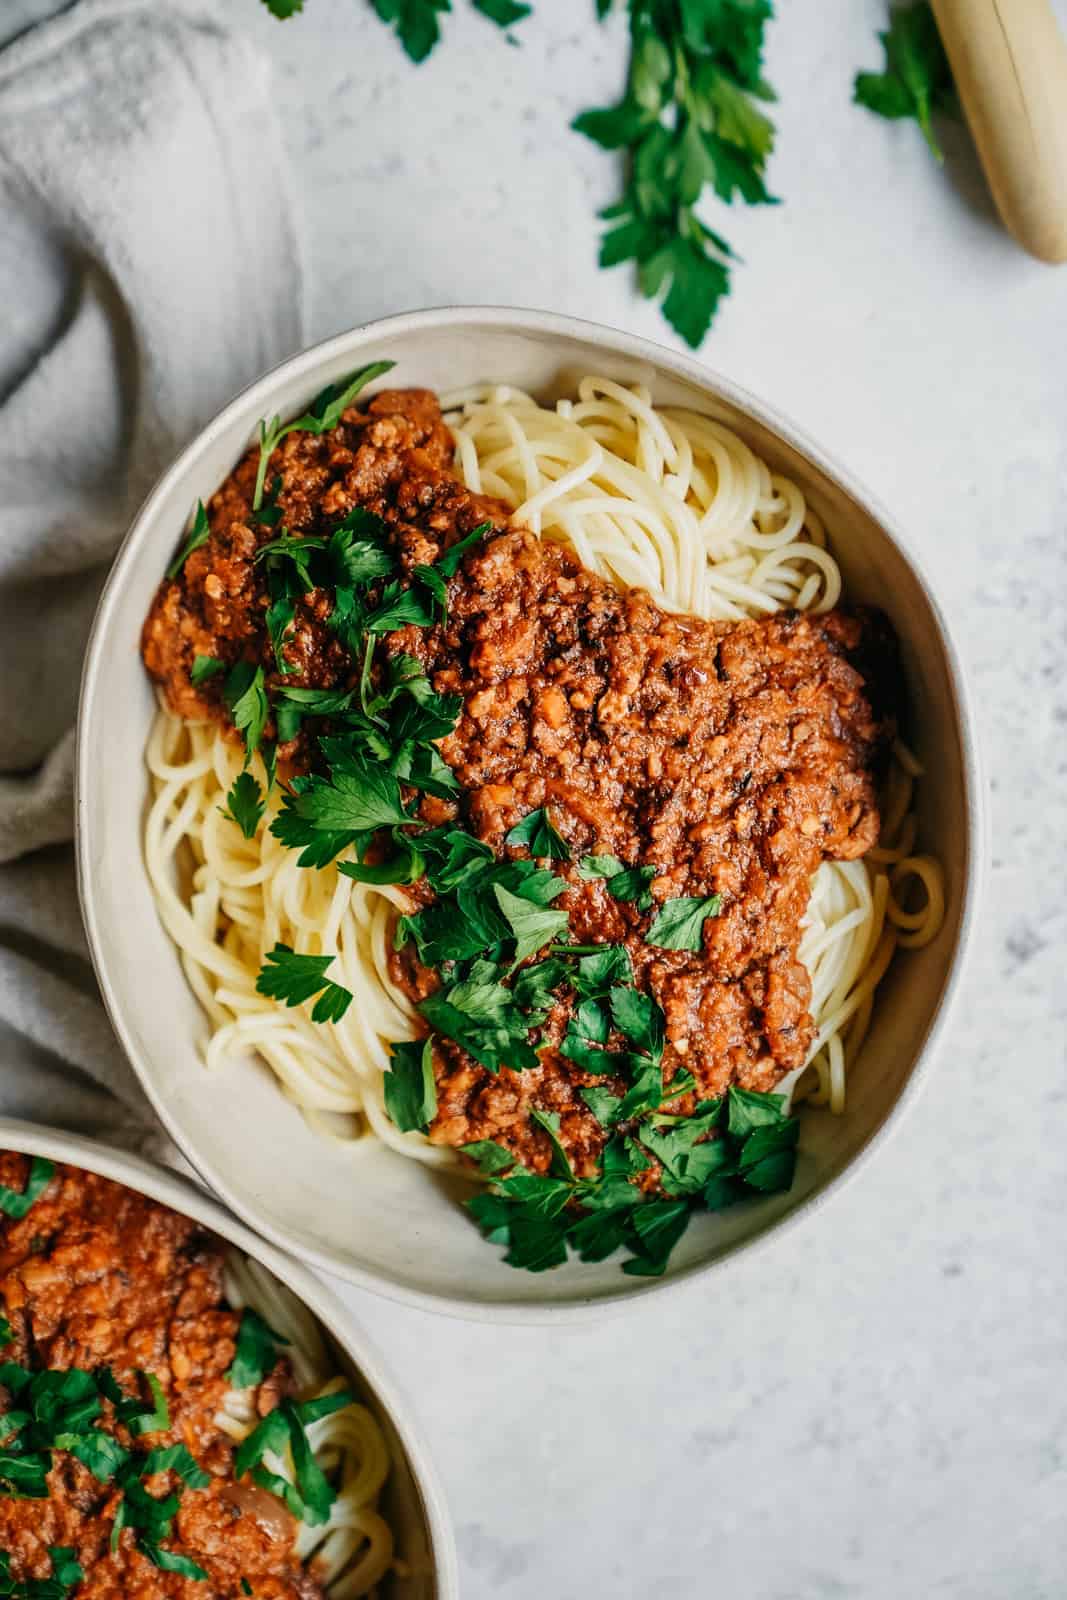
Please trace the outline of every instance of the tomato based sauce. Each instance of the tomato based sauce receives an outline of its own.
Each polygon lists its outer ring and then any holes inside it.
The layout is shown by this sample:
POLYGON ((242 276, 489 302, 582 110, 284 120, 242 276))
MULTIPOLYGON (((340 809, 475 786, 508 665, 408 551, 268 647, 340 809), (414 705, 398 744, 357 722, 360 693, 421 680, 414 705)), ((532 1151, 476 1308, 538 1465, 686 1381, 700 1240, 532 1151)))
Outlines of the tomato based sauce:
MULTIPOLYGON (((814 1035, 810 979, 797 953, 812 875, 825 860, 855 860, 875 843, 879 828, 875 781, 895 731, 896 642, 880 613, 843 610, 725 623, 667 614, 643 590, 624 591, 582 568, 569 550, 508 526, 508 508, 467 491, 451 474, 452 444, 434 397, 421 390, 384 393, 325 435, 289 434, 270 461, 281 519, 289 534, 322 536, 358 505, 384 518, 402 573, 432 561, 486 520, 493 526, 449 581, 447 621, 385 635, 385 649, 417 657, 437 691, 462 697, 460 721, 438 748, 460 784, 455 799, 417 796, 418 814, 428 825, 454 821, 505 858, 528 854, 505 835, 535 808, 545 808, 571 853, 570 864, 549 863, 568 883, 554 907, 569 912, 570 939, 580 945, 623 944, 639 989, 655 997, 665 1017, 664 1082, 685 1069, 697 1088, 669 1108, 682 1114, 732 1084, 765 1092, 804 1061, 814 1035), (699 950, 655 948, 645 939, 657 908, 675 897, 713 897, 721 908, 703 922, 699 950), (651 909, 613 896, 605 880, 583 877, 578 863, 588 855, 612 855, 627 867, 650 867, 651 909)), ((269 601, 256 549, 275 535, 250 514, 258 452, 252 451, 210 502, 211 537, 159 591, 144 630, 144 659, 177 715, 228 719, 216 680, 194 687, 189 674, 196 654, 261 662, 269 685, 355 687, 361 670, 327 626, 333 597, 318 589, 300 599, 286 652, 293 673, 279 677, 264 620, 269 601)), ((430 1139, 453 1147, 490 1138, 512 1150, 532 1171, 547 1171, 553 1147, 530 1108, 558 1113, 561 1142, 579 1176, 594 1172, 607 1135, 578 1092, 596 1083, 622 1094, 626 1085, 583 1071, 558 1050, 577 1001, 558 994, 540 1036, 538 1067, 493 1074, 448 1038, 433 1043, 438 1108, 430 1139)), ((390 956, 393 976, 415 1001, 440 982, 406 947, 390 956)), ((297 771, 315 762, 303 733, 278 753, 297 771)), ((417 905, 434 897, 424 879, 410 891, 417 905)))
MULTIPOLYGON (((39 1371, 111 1371, 125 1395, 153 1403, 143 1375, 153 1374, 166 1400, 170 1427, 133 1436, 107 1399, 97 1426, 135 1454, 181 1442, 211 1480, 208 1488, 190 1488, 170 1469, 140 1480, 155 1500, 179 1493, 180 1502, 162 1549, 194 1561, 208 1576, 199 1580, 160 1568, 141 1551, 135 1528, 122 1526, 111 1548, 122 1492, 115 1482, 102 1482, 67 1449, 53 1449, 46 1498, 17 1499, 0 1492, 0 1546, 17 1581, 52 1577, 51 1547, 70 1549, 85 1575, 70 1593, 80 1600, 226 1600, 251 1593, 260 1600, 321 1600, 322 1588, 301 1567, 293 1548, 298 1525, 278 1499, 233 1478, 233 1444, 216 1419, 229 1388, 225 1374, 234 1357, 240 1315, 226 1305, 223 1288, 224 1246, 196 1223, 116 1183, 69 1166, 60 1166, 24 1219, 0 1216, 0 1309, 10 1326, 11 1339, 0 1351, 0 1362, 39 1371)), ((287 1363, 281 1362, 255 1391, 256 1409, 266 1415, 292 1387, 287 1363)), ((21 1193, 31 1165, 24 1155, 0 1151, 0 1183, 21 1193)), ((15 1410, 9 1391, 0 1386, 0 1440, 4 1437, 3 1414, 15 1410)))

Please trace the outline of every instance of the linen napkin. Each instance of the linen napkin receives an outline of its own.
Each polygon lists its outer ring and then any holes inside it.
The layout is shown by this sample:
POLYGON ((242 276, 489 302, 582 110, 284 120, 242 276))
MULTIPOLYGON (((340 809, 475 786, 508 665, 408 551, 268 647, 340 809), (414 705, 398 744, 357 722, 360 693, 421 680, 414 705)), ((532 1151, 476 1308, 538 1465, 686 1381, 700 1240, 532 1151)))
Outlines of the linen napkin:
POLYGON ((73 725, 84 644, 107 566, 139 503, 172 456, 225 401, 303 342, 303 270, 267 67, 248 43, 218 25, 207 8, 156 7, 148 0, 85 0, 0 51, 0 730, 0 907, 0 1113, 62 1124, 143 1147, 163 1148, 150 1111, 111 1032, 96 991, 77 906, 71 841, 73 725))

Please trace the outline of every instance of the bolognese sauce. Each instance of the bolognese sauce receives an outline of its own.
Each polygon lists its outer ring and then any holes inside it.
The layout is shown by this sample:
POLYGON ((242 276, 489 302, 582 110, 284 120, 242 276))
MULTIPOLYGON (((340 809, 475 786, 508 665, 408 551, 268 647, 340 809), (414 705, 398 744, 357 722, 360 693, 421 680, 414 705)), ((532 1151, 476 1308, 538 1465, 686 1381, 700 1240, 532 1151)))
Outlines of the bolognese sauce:
MULTIPOLYGON (((811 982, 797 952, 812 875, 824 860, 855 860, 878 838, 876 779, 895 732, 896 643, 880 613, 848 609, 719 624, 667 613, 641 590, 623 591, 582 567, 570 550, 510 526, 507 506, 463 487, 451 473, 452 441, 432 393, 388 391, 323 433, 291 432, 271 459, 272 518, 253 512, 257 452, 245 456, 208 506, 209 537, 158 590, 142 636, 144 660, 175 715, 232 724, 219 677, 194 682, 197 658, 257 664, 269 688, 356 690, 366 669, 330 624, 336 597, 314 586, 296 599, 280 655, 268 627, 269 596, 261 553, 282 526, 290 539, 322 540, 358 507, 381 519, 404 584, 483 524, 489 528, 448 581, 447 615, 432 626, 404 626, 383 635, 385 657, 415 659, 438 694, 460 697, 458 721, 437 747, 456 780, 454 794, 411 793, 412 818, 431 828, 455 822, 501 859, 526 859, 531 851, 507 835, 541 807, 566 845, 567 864, 555 860, 573 947, 624 946, 638 991, 653 998, 664 1016, 663 1103, 680 1116, 731 1086, 766 1092, 805 1060, 812 1039, 811 982), (711 905, 695 948, 663 948, 647 940, 655 909, 687 896, 711 905), (606 857, 641 873, 646 894, 623 899, 581 863, 606 857), (687 1090, 671 1099, 669 1085, 684 1072, 687 1090)), ((493 1140, 535 1173, 550 1169, 554 1142, 531 1110, 558 1117, 558 1141, 578 1176, 594 1172, 607 1135, 580 1091, 596 1084, 622 1095, 626 1084, 585 1070, 559 1048, 578 1006, 574 992, 557 992, 543 1023, 536 1067, 490 1071, 452 1038, 433 1035, 436 1106, 429 1139, 452 1147, 493 1140)), ((408 944, 389 955, 392 976, 412 1001, 424 1000, 442 981, 408 944)), ((317 744, 305 727, 276 750, 287 776, 316 769, 317 744)), ((426 906, 435 893, 424 879, 409 886, 413 905, 426 906)), ((659 1170, 653 1162, 640 1183, 654 1188, 659 1170)))
MULTIPOLYGON (((295 1555, 296 1521, 279 1498, 247 1479, 235 1480, 233 1439, 218 1425, 242 1316, 226 1304, 223 1287, 224 1247, 196 1223, 119 1184, 73 1167, 48 1165, 47 1183, 24 1216, 0 1215, 0 1303, 5 1341, 0 1349, 0 1550, 16 1585, 54 1579, 59 1556, 80 1574, 68 1591, 81 1600, 233 1600, 251 1594, 262 1600, 318 1600, 324 1591, 295 1555), (27 1430, 53 1428, 62 1402, 66 1428, 35 1452, 19 1445, 27 1430), (139 1475, 150 1456, 175 1459, 175 1466, 139 1475), (44 1481, 33 1486, 27 1473, 36 1459, 44 1481)), ((255 1410, 265 1417, 293 1390, 289 1363, 282 1357, 254 1389, 255 1410)), ((6 1195, 24 1194, 32 1166, 25 1155, 0 1151, 0 1182, 6 1195)))

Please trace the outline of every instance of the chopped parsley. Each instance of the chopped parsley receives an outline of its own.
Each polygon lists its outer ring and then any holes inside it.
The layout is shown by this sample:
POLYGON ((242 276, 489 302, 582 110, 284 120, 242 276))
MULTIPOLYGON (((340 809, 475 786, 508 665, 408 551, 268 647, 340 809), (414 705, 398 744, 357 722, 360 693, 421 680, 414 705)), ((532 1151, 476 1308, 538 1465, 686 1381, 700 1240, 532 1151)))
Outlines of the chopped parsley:
POLYGON ((939 163, 945 159, 933 131, 932 116, 940 112, 959 114, 954 82, 931 5, 925 0, 915 5, 893 7, 889 29, 879 34, 887 61, 882 73, 860 72, 854 80, 854 102, 888 119, 913 118, 918 124, 929 148, 939 163))
POLYGON ((646 935, 646 942, 655 947, 676 950, 700 951, 702 947, 702 933, 704 922, 710 917, 718 917, 722 908, 722 898, 718 893, 705 898, 693 897, 680 897, 665 901, 657 913, 646 935))
POLYGON ((166 572, 166 577, 172 580, 177 577, 189 556, 207 542, 211 534, 210 526, 205 508, 202 501, 198 499, 192 528, 188 537, 166 572))
POLYGON ((64 1600, 84 1578, 84 1572, 77 1560, 75 1549, 50 1545, 48 1551, 52 1564, 52 1575, 44 1579, 13 1580, 10 1571, 10 1554, 0 1550, 0 1595, 8 1600, 64 1600))
POLYGON ((582 859, 579 865, 579 875, 587 881, 603 879, 608 892, 617 900, 634 903, 638 910, 650 910, 653 904, 649 886, 657 874, 657 868, 651 865, 628 868, 613 855, 591 855, 582 859))
POLYGON ((0 1212, 16 1220, 22 1220, 45 1191, 55 1172, 54 1162, 39 1156, 32 1156, 26 1184, 22 1191, 15 1190, 6 1185, 0 1184, 0 1212))
POLYGON ((525 845, 533 858, 549 858, 566 862, 571 859, 571 851, 565 840, 553 825, 547 807, 532 812, 506 834, 506 843, 515 846, 525 845))
POLYGON ((238 1446, 234 1459, 234 1472, 237 1479, 250 1473, 254 1481, 279 1496, 294 1515, 309 1525, 322 1525, 328 1521, 336 1493, 316 1461, 305 1430, 309 1424, 355 1402, 356 1397, 352 1391, 342 1388, 300 1403, 286 1400, 262 1420, 238 1446), (264 1456, 282 1457, 287 1449, 292 1460, 294 1483, 263 1465, 264 1456))
POLYGON ((401 1132, 427 1130, 437 1112, 437 1098, 433 1067, 432 1040, 428 1039, 395 1044, 391 1046, 390 1063, 384 1077, 384 1094, 386 1113, 401 1132))
POLYGON ((290 1007, 295 1007, 318 995, 317 1001, 311 1013, 312 1021, 320 1023, 341 1021, 353 999, 352 991, 326 978, 325 974, 335 959, 332 955, 320 956, 297 954, 289 946, 279 942, 267 955, 256 982, 257 993, 278 1000, 290 1007))
POLYGON ((223 815, 236 824, 246 839, 250 840, 254 838, 265 809, 266 799, 259 783, 251 773, 243 771, 237 777, 227 794, 223 815))
POLYGON ((236 1343, 235 1358, 225 1377, 235 1389, 245 1389, 258 1384, 275 1369, 279 1356, 278 1346, 288 1344, 288 1339, 278 1333, 251 1307, 245 1307, 242 1312, 236 1343))
POLYGON ((210 656, 196 655, 190 673, 190 681, 194 686, 198 686, 218 674, 226 671, 226 663, 221 659, 210 656))
POLYGON ((251 662, 243 660, 236 663, 227 674, 222 690, 223 698, 236 729, 245 736, 246 763, 259 747, 270 713, 263 668, 251 662))
POLYGON ((729 1088, 726 1098, 706 1103, 691 1117, 671 1117, 647 1108, 629 1133, 614 1132, 603 1152, 601 1171, 597 1179, 569 1179, 554 1147, 559 1128, 549 1112, 535 1115, 554 1141, 552 1174, 544 1176, 520 1171, 511 1175, 502 1160, 481 1168, 493 1181, 491 1189, 467 1201, 468 1210, 487 1239, 507 1248, 507 1264, 536 1272, 564 1264, 570 1250, 586 1261, 601 1261, 622 1247, 632 1252, 622 1270, 632 1276, 662 1276, 673 1250, 696 1211, 718 1211, 755 1193, 789 1189, 795 1170, 798 1122, 782 1111, 782 1097, 729 1088), (649 1169, 652 1155, 662 1164, 663 1197, 648 1197, 630 1181, 649 1169))

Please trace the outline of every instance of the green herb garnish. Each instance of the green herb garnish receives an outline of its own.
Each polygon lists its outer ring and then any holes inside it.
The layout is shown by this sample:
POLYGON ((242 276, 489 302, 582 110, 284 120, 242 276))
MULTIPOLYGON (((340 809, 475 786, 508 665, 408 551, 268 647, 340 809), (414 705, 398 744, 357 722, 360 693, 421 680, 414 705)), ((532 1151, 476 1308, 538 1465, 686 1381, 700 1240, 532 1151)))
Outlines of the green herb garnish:
POLYGON ((332 955, 320 956, 297 954, 289 946, 279 942, 267 955, 256 982, 257 993, 278 1000, 291 1008, 319 995, 310 1017, 315 1022, 339 1022, 354 999, 350 990, 326 978, 325 974, 335 959, 332 955))
POLYGON ((186 541, 166 571, 166 577, 172 580, 177 577, 189 556, 209 540, 211 532, 206 511, 202 501, 198 499, 192 528, 186 541))
POLYGON ((356 1397, 352 1391, 343 1388, 298 1404, 287 1399, 259 1423, 238 1447, 234 1459, 234 1473, 238 1479, 251 1472, 253 1480, 281 1497, 292 1513, 307 1524, 320 1525, 328 1520, 336 1494, 315 1459, 306 1431, 307 1425, 353 1403, 356 1397), (295 1484, 261 1465, 267 1452, 280 1457, 287 1449, 291 1455, 295 1484))
POLYGON ((571 852, 567 843, 554 826, 547 807, 531 811, 526 818, 510 830, 506 836, 506 843, 513 846, 525 845, 533 858, 548 858, 566 862, 571 859, 571 852))
POLYGON ((22 1220, 47 1188, 55 1172, 54 1162, 39 1156, 32 1156, 26 1185, 23 1191, 17 1191, 0 1183, 0 1212, 16 1220, 22 1220))
POLYGON ((274 1370, 279 1358, 278 1346, 288 1344, 289 1340, 277 1332, 251 1307, 244 1307, 236 1341, 235 1359, 226 1374, 227 1381, 237 1389, 249 1388, 259 1383, 274 1370))
POLYGON ((196 655, 190 673, 190 681, 194 686, 198 686, 218 674, 226 671, 226 663, 221 659, 210 656, 196 655))
POLYGON ((246 839, 250 840, 254 838, 265 809, 266 800, 259 782, 246 770, 238 775, 226 796, 226 806, 223 810, 223 815, 236 824, 246 839))
POLYGON ((604 879, 609 893, 617 900, 634 903, 639 911, 651 909, 653 902, 649 886, 657 874, 657 868, 651 865, 628 868, 613 855, 592 855, 584 858, 579 864, 579 875, 586 880, 604 879))
POLYGON ((699 952, 702 947, 702 933, 704 922, 710 917, 718 917, 722 907, 722 898, 718 893, 707 897, 679 897, 665 901, 655 916, 646 936, 646 943, 661 948, 699 952))
POLYGON ((10 1553, 0 1550, 0 1595, 8 1600, 63 1600, 84 1579, 84 1572, 77 1560, 75 1549, 50 1545, 48 1552, 52 1562, 52 1574, 49 1578, 17 1581, 10 1577, 10 1553))
POLYGON ((222 689, 223 698, 236 729, 245 736, 246 764, 259 747, 270 713, 263 668, 251 662, 242 660, 236 663, 228 673, 222 689))
POLYGON ((775 98, 761 72, 764 24, 773 16, 770 0, 629 0, 631 56, 627 92, 619 105, 581 113, 572 126, 607 149, 627 152, 628 180, 622 199, 601 214, 610 225, 601 245, 600 262, 605 268, 633 259, 643 295, 662 299, 663 314, 674 329, 693 347, 700 345, 730 284, 731 247, 696 214, 706 189, 727 203, 738 197, 750 205, 774 203, 765 186, 765 170, 774 142, 774 127, 756 103, 775 98))
POLYGON ((390 1065, 384 1076, 384 1095, 386 1112, 399 1131, 426 1131, 437 1112, 437 1097, 433 1069, 432 1040, 396 1043, 391 1046, 390 1065))
POLYGON ((921 0, 918 4, 893 8, 889 29, 879 34, 887 57, 883 73, 862 72, 855 77, 854 102, 888 119, 915 118, 930 149, 939 163, 945 159, 933 131, 932 116, 937 112, 958 113, 953 77, 929 0, 921 0))
MULTIPOLYGON (((730 1088, 725 1099, 706 1103, 691 1117, 666 1117, 649 1105, 638 1117, 632 1134, 615 1133, 604 1149, 600 1176, 594 1179, 569 1180, 555 1150, 559 1126, 551 1113, 535 1112, 535 1120, 553 1136, 553 1176, 521 1173, 505 1177, 503 1164, 491 1189, 468 1200, 467 1207, 487 1239, 507 1248, 507 1264, 535 1272, 562 1265, 571 1249, 585 1261, 600 1261, 624 1246, 632 1252, 622 1271, 635 1276, 660 1276, 673 1250, 697 1210, 716 1211, 758 1192, 789 1189, 794 1175, 798 1122, 782 1112, 782 1097, 730 1088), (630 1181, 649 1169, 652 1155, 662 1164, 664 1197, 647 1197, 630 1181)), ((617 1117, 622 1103, 605 1091, 587 1088, 581 1092, 587 1103, 617 1117)), ((667 1097, 676 1098, 676 1080, 666 1088, 667 1097)), ((648 1027, 635 1016, 631 1024, 640 1032, 648 1027)), ((646 1035, 654 1044, 656 1029, 646 1035)))

